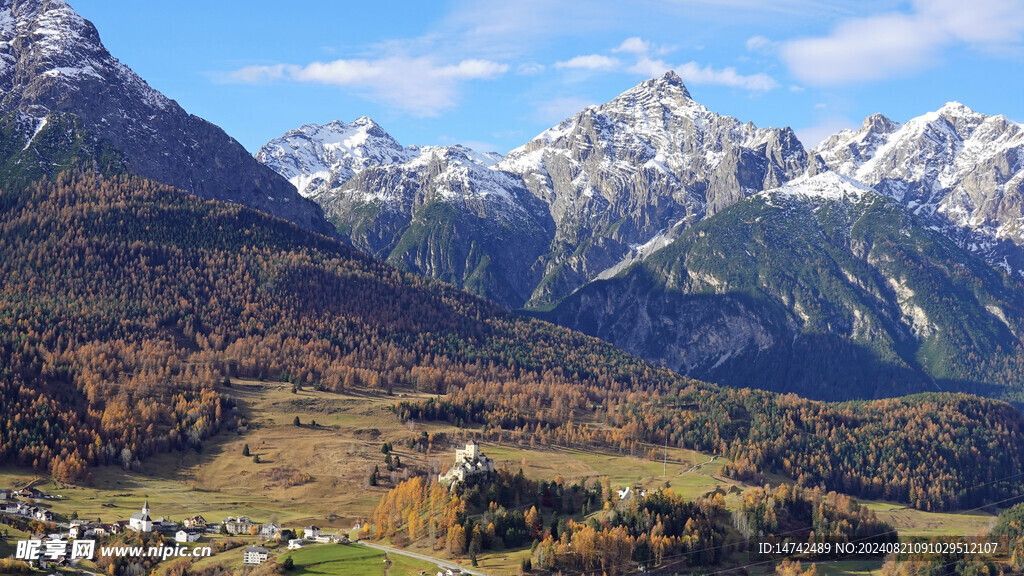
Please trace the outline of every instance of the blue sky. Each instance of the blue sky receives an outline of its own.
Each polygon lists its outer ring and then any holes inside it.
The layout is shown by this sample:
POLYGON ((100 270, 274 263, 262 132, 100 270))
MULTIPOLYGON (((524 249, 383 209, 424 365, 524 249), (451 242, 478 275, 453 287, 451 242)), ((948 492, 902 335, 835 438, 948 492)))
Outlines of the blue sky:
POLYGON ((941 0, 828 2, 813 0, 646 0, 628 3, 599 0, 524 0, 513 2, 437 2, 229 1, 130 2, 119 0, 68 0, 77 11, 95 23, 107 48, 154 86, 193 113, 218 124, 253 153, 268 140, 300 125, 371 116, 402 144, 463 144, 485 151, 506 152, 588 105, 607 101, 647 78, 675 68, 695 99, 712 110, 765 126, 792 126, 808 147, 838 129, 858 126, 867 115, 879 112, 901 122, 955 99, 981 112, 1024 122, 1024 12, 1016 0, 941 0))

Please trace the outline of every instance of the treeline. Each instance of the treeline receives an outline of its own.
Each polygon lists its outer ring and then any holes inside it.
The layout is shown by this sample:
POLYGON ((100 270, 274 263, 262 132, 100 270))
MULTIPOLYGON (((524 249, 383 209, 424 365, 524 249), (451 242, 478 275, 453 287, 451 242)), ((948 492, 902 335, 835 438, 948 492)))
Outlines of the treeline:
POLYGON ((725 455, 736 463, 727 471, 745 479, 769 470, 790 474, 804 485, 902 501, 923 509, 957 508, 1008 497, 1014 488, 1001 478, 1024 472, 1020 413, 1003 403, 955 395, 932 395, 865 403, 825 404, 788 396, 704 385, 639 360, 590 337, 516 315, 439 282, 398 271, 327 238, 236 205, 201 200, 137 178, 64 173, 52 180, 0 194, 0 415, 0 461, 26 464, 66 480, 85 479, 92 464, 135 466, 142 457, 164 450, 199 449, 208 435, 243 424, 222 379, 238 377, 279 380, 328 390, 409 388, 448 396, 441 400, 396 405, 399 417, 481 424, 485 437, 508 441, 600 446, 639 454, 646 444, 681 446, 725 455))
POLYGON ((569 485, 558 479, 552 482, 528 480, 520 470, 515 476, 506 469, 498 469, 489 481, 464 483, 452 490, 436 481, 417 477, 404 481, 383 496, 372 516, 378 539, 388 538, 401 545, 416 541, 425 541, 436 550, 444 550, 451 555, 475 557, 481 551, 519 547, 565 529, 566 521, 574 514, 586 515, 591 509, 600 509, 608 496, 599 484, 588 486, 581 482, 569 485), (552 518, 550 528, 545 528, 544 519, 545 513, 552 518))
MULTIPOLYGON (((813 544, 882 543, 898 542, 897 531, 891 526, 878 520, 874 513, 848 496, 832 492, 825 493, 818 489, 809 489, 783 484, 773 489, 768 486, 745 491, 739 507, 733 514, 733 525, 748 542, 754 558, 760 555, 754 543, 759 542, 783 543, 788 542, 813 544)), ((815 560, 841 556, 837 554, 815 554, 815 560)))
POLYGON ((136 178, 64 173, 54 179, 0 193, 0 417, 0 461, 30 466, 66 481, 87 480, 89 467, 105 463, 132 467, 154 452, 200 448, 205 437, 240 423, 228 390, 217 386, 224 378, 239 377, 277 380, 339 391, 356 387, 389 390, 400 386, 440 393, 475 381, 504 382, 526 374, 567 387, 612 383, 617 390, 667 385, 676 377, 590 339, 535 321, 524 321, 484 301, 436 282, 397 271, 335 242, 240 206, 206 201, 136 178))
POLYGON ((721 564, 732 552, 750 549, 755 541, 827 543, 897 542, 897 532, 847 496, 787 485, 746 490, 739 508, 731 514, 726 510, 724 494, 716 492, 693 501, 662 491, 642 492, 618 502, 610 484, 535 481, 503 469, 492 480, 450 489, 433 479, 418 477, 403 482, 383 496, 372 517, 378 539, 390 539, 400 547, 415 542, 456 557, 468 556, 472 562, 481 551, 523 548, 530 544, 532 553, 522 568, 558 572, 594 571, 611 575, 629 573, 640 567, 680 570, 721 564))
POLYGON ((468 420, 484 424, 482 438, 498 442, 526 442, 532 445, 595 446, 641 456, 650 445, 669 445, 719 454, 733 460, 722 471, 733 478, 760 483, 763 472, 780 472, 795 478, 801 486, 814 486, 862 497, 898 501, 926 511, 972 507, 1018 495, 1017 486, 1010 477, 1024 473, 1024 417, 1009 404, 962 394, 923 394, 901 398, 861 402, 827 403, 756 390, 721 388, 696 384, 681 386, 670 393, 642 390, 628 392, 544 386, 528 377, 500 385, 477 382, 452 392, 444 400, 404 401, 395 405, 400 419, 468 420))

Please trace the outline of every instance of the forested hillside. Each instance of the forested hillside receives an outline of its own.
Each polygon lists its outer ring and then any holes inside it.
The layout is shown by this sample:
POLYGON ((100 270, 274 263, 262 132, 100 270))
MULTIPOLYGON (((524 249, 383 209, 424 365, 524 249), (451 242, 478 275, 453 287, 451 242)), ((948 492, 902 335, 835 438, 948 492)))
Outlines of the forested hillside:
POLYGON ((589 337, 515 314, 437 282, 397 271, 329 239, 240 206, 199 199, 134 177, 103 178, 65 173, 53 180, 0 194, 0 352, 2 356, 0 458, 53 473, 62 480, 86 479, 91 464, 127 465, 158 451, 200 448, 205 437, 239 423, 224 376, 296 382, 329 390, 407 388, 447 395, 435 401, 397 406, 397 417, 482 423, 486 435, 570 444, 585 442, 633 451, 645 442, 676 444, 731 456, 737 477, 778 469, 807 484, 900 500, 925 509, 972 505, 1009 496, 1016 486, 1005 477, 1024 472, 1021 414, 1007 404, 953 394, 853 404, 827 404, 763 392, 723 389, 689 380, 648 364, 589 337))
POLYGON ((927 391, 960 391, 1018 402, 1024 401, 1024 348, 1019 337, 1024 331, 1024 291, 1016 280, 995 270, 924 223, 893 200, 837 174, 824 173, 742 201, 690 228, 670 245, 610 279, 589 284, 540 317, 595 335, 643 358, 697 378, 735 386, 750 385, 825 400, 877 398, 927 391))

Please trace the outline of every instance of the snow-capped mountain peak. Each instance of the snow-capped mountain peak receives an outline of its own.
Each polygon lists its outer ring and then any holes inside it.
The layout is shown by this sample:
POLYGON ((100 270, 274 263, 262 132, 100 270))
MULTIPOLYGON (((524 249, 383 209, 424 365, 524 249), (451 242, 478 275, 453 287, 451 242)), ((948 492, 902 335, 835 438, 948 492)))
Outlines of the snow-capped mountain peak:
POLYGON ((949 118, 949 117, 966 116, 978 116, 981 115, 969 107, 957 101, 949 101, 941 107, 936 113, 940 115, 949 118))
POLYGON ((856 179, 901 202, 918 215, 932 220, 932 225, 944 230, 964 247, 982 255, 991 263, 1008 270, 1024 270, 1024 222, 1021 208, 1024 203, 1024 128, 1002 116, 987 116, 957 102, 949 102, 937 110, 914 118, 901 125, 893 123, 892 129, 870 131, 867 122, 861 130, 840 132, 822 143, 817 152, 831 169, 856 179))
POLYGON ((267 143, 256 154, 257 159, 288 179, 303 196, 311 196, 324 186, 342 183, 369 166, 398 164, 407 162, 417 155, 416 150, 403 147, 378 124, 364 115, 349 123, 337 120, 322 125, 307 124, 267 143))
POLYGON ((207 198, 218 198, 264 210, 320 232, 331 232, 318 207, 299 198, 288 182, 257 162, 243 147, 219 128, 189 113, 152 87, 107 51, 95 26, 61 0, 0 0, 0 117, 4 131, 26 157, 3 159, 46 174, 63 165, 59 158, 69 153, 97 155, 135 174, 207 198))
POLYGON ((644 81, 623 93, 614 100, 622 101, 652 99, 679 101, 688 101, 695 104, 682 79, 676 72, 670 70, 660 76, 644 81))
POLYGON ((411 146, 407 149, 410 154, 409 166, 421 166, 439 162, 451 165, 484 168, 489 168, 502 159, 501 155, 494 153, 481 153, 459 144, 443 146, 411 146))
POLYGON ((870 134, 888 134, 898 129, 900 124, 894 121, 882 114, 876 113, 867 117, 862 125, 861 131, 870 134))
MULTIPOLYGON (((66 91, 77 92, 74 84, 84 81, 121 84, 133 92, 132 97, 161 110, 173 102, 151 87, 142 79, 106 51, 94 26, 62 0, 31 0, 20 2, 5 0, 0 3, 0 85, 4 86, 28 80, 29 90, 38 91, 50 90, 53 82, 61 84, 66 91)), ((39 121, 50 111, 49 107, 36 106, 25 110, 39 121)), ((5 101, 20 94, 15 89, 12 93, 0 95, 5 101)))

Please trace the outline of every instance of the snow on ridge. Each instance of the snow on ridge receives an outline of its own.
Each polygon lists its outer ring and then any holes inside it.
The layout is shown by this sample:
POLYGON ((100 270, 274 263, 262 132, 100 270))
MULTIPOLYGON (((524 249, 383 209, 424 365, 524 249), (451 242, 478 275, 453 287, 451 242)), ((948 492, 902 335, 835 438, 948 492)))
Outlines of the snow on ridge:
POLYGON ((116 78, 147 106, 163 110, 173 101, 148 85, 144 80, 107 52, 92 24, 62 0, 51 0, 47 2, 26 2, 0 10, 0 50, 4 50, 0 67, 6 68, 20 58, 29 58, 39 77, 74 81, 79 78, 90 77, 106 82, 116 78), (12 43, 19 38, 26 40, 31 49, 19 55, 12 54, 12 43))
POLYGON ((861 199, 868 195, 877 194, 875 189, 849 177, 830 171, 811 176, 801 176, 780 187, 762 192, 761 195, 781 195, 789 197, 817 198, 830 200, 861 199))
POLYGON ((410 200, 405 195, 421 189, 429 189, 435 198, 453 202, 485 203, 501 216, 522 210, 510 189, 518 187, 512 175, 493 169, 502 156, 495 153, 481 153, 459 144, 438 146, 402 146, 370 118, 363 116, 349 123, 338 120, 322 125, 307 124, 267 143, 256 154, 257 159, 284 176, 306 197, 315 197, 319 203, 336 196, 354 198, 390 209, 398 210, 410 200), (389 175, 379 177, 397 181, 393 190, 362 190, 363 183, 352 178, 368 168, 380 169, 389 175))
POLYGON ((295 185, 301 194, 308 197, 316 194, 324 183, 346 181, 368 167, 404 163, 414 159, 419 153, 417 147, 404 147, 399 143, 370 118, 362 116, 349 123, 337 119, 323 125, 311 123, 304 125, 268 142, 256 154, 256 159, 282 175, 295 185))
MULTIPOLYGON (((613 151, 613 156, 647 157, 646 161, 631 166, 620 176, 643 169, 654 170, 677 179, 680 170, 691 169, 696 163, 703 170, 713 170, 722 160, 724 142, 746 148, 754 148, 770 140, 774 131, 770 128, 760 128, 732 117, 715 113, 693 100, 678 76, 669 71, 662 76, 645 81, 629 89, 607 103, 589 106, 536 136, 524 145, 510 151, 498 165, 499 169, 522 175, 545 175, 547 158, 552 155, 571 156, 573 151, 596 147, 613 151), (697 150, 683 151, 690 137, 702 143, 697 150)), ((617 164, 602 164, 602 168, 613 169, 622 168, 617 164)))

